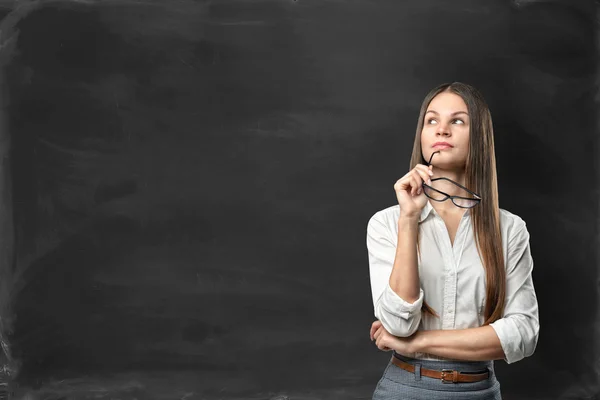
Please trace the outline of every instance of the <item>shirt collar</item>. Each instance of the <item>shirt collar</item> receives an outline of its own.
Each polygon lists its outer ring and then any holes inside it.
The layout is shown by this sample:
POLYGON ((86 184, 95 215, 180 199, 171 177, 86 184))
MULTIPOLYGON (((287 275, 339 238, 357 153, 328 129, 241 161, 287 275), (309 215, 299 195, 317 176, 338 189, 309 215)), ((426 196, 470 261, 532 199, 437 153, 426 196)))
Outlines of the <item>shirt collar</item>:
MULTIPOLYGON (((430 202, 430 199, 427 199, 427 202, 421 211, 420 217, 419 218, 418 223, 420 223, 426 220, 429 215, 433 213, 435 215, 437 215, 437 213, 433 207, 430 202)), ((464 215, 470 215, 470 209, 466 209, 464 215)))
POLYGON ((426 219, 429 215, 430 213, 435 212, 435 211, 431 204, 429 199, 427 199, 427 201, 421 212, 418 222, 420 223, 426 219))

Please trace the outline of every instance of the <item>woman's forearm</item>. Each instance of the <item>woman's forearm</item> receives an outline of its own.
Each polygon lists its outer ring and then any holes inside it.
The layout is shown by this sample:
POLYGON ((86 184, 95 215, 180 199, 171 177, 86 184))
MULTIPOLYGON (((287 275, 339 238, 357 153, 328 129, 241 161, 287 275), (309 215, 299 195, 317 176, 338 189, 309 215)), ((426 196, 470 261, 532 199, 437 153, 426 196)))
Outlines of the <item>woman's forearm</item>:
POLYGON ((473 361, 504 359, 504 353, 499 339, 494 329, 490 325, 474 328, 454 330, 441 330, 419 331, 414 341, 414 351, 432 354, 437 356, 454 359, 473 361))
POLYGON ((410 303, 414 303, 419 298, 420 290, 416 246, 416 240, 418 232, 418 216, 406 216, 401 213, 398 222, 398 237, 396 253, 393 268, 389 280, 390 288, 400 297, 404 300, 410 303))

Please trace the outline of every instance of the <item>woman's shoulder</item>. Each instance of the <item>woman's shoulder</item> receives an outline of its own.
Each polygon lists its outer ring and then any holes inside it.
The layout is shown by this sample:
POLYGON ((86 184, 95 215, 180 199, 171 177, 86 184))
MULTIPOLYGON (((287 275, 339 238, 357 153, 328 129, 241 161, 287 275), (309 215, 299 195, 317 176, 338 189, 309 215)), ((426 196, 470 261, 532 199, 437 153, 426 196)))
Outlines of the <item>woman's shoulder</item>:
POLYGON ((370 217, 370 221, 386 222, 390 220, 397 220, 399 216, 399 203, 391 206, 381 209, 377 211, 370 217))
POLYGON ((399 216, 400 211, 399 204, 396 204, 379 210, 372 214, 368 222, 368 227, 387 227, 391 228, 397 223, 399 216))
POLYGON ((508 234, 513 235, 526 230, 526 223, 523 218, 516 214, 500 207, 500 222, 501 230, 508 234))

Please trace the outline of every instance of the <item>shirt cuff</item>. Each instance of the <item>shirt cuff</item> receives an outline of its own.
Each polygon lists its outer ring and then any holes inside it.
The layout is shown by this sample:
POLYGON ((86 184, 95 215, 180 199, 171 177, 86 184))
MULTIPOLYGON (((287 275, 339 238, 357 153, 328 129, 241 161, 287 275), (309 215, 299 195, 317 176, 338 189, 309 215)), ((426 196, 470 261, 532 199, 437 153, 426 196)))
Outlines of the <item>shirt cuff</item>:
POLYGON ((505 355, 504 359, 509 365, 524 358, 523 351, 520 346, 521 338, 519 330, 513 321, 508 318, 501 318, 490 324, 490 325, 495 331, 499 338, 503 351, 505 355))
POLYGON ((424 291, 420 288, 419 298, 413 303, 409 303, 396 294, 391 288, 388 282, 384 291, 382 299, 382 304, 389 313, 396 315, 406 320, 408 320, 421 310, 424 296, 424 291))

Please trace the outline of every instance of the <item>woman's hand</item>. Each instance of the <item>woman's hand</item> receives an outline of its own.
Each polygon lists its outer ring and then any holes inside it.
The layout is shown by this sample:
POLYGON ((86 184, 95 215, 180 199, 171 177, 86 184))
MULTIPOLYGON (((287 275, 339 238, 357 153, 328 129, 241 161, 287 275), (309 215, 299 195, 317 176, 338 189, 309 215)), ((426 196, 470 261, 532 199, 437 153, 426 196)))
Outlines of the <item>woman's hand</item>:
POLYGON ((376 320, 371 326, 370 335, 372 341, 375 340, 375 343, 380 350, 385 351, 395 350, 399 354, 407 356, 412 356, 417 351, 416 344, 416 340, 421 331, 418 331, 409 337, 397 337, 390 334, 382 325, 380 321, 376 320))
POLYGON ((413 217, 418 215, 427 202, 427 198, 423 192, 422 186, 423 182, 430 183, 430 178, 433 174, 431 165, 428 167, 418 163, 414 168, 401 178, 394 184, 394 189, 396 193, 402 215, 410 216, 413 217))
POLYGON ((375 343, 379 349, 385 351, 389 351, 393 349, 387 345, 391 344, 392 338, 390 334, 383 328, 382 324, 378 319, 371 325, 370 335, 371 341, 375 341, 375 343))

